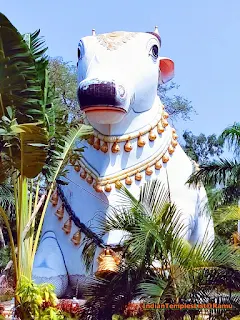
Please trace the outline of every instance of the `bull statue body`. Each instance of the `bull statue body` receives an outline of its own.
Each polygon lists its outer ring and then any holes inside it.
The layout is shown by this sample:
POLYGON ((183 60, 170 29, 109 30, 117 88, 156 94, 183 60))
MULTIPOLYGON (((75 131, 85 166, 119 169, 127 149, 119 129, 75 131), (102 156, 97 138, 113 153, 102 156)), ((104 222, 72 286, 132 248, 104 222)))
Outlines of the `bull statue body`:
MULTIPOLYGON (((65 202, 59 198, 56 206, 50 204, 46 213, 41 239, 34 263, 33 278, 37 283, 48 282, 55 285, 57 297, 65 296, 67 288, 79 288, 79 293, 88 277, 81 255, 84 235, 75 223, 76 218, 90 230, 97 230, 99 221, 96 216, 104 216, 114 207, 119 196, 118 184, 123 183, 134 196, 138 197, 140 188, 145 182, 154 179, 160 179, 169 191, 171 199, 182 212, 182 220, 188 231, 183 236, 192 243, 213 238, 213 224, 207 213, 203 208, 206 203, 206 193, 203 187, 196 189, 189 188, 186 183, 193 170, 193 164, 178 144, 176 132, 167 121, 168 116, 157 94, 158 85, 171 80, 174 75, 174 64, 172 60, 160 57, 161 38, 157 33, 116 32, 112 33, 85 37, 80 42, 78 48, 78 97, 81 109, 84 113, 86 123, 90 123, 94 129, 94 135, 83 142, 85 149, 78 168, 69 165, 67 179, 68 185, 62 187, 64 195, 75 215, 74 222, 65 207, 60 207, 65 202), (60 213, 56 216, 57 209, 60 213)), ((122 239, 123 233, 117 230, 107 234, 103 240, 105 244, 118 245, 122 239)), ((92 272, 96 272, 97 262, 92 272)))

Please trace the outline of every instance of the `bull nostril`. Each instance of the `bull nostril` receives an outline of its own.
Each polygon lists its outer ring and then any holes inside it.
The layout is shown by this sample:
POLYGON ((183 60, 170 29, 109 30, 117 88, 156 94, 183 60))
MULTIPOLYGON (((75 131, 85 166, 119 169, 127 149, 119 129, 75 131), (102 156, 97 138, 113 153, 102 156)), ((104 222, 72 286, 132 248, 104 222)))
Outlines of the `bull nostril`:
POLYGON ((124 97, 126 92, 124 87, 121 85, 119 85, 118 88, 118 90, 117 90, 121 98, 123 98, 124 97))

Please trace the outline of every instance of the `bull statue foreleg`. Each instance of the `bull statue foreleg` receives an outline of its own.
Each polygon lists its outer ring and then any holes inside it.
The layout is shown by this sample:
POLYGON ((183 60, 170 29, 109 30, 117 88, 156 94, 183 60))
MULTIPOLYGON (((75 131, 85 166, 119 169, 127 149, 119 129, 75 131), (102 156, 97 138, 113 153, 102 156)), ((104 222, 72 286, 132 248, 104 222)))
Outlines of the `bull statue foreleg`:
POLYGON ((33 280, 37 283, 49 283, 55 286, 55 292, 58 297, 62 297, 65 293, 68 285, 68 276, 63 256, 60 245, 59 245, 54 232, 48 230, 43 236, 40 243, 37 253, 35 257, 33 269, 33 280))
POLYGON ((192 244, 198 243, 205 245, 203 244, 208 244, 212 241, 214 240, 214 229, 213 220, 210 213, 209 208, 207 196, 206 192, 204 187, 203 186, 199 188, 198 193, 198 199, 196 205, 196 215, 194 223, 194 227, 191 234, 190 241, 192 244))

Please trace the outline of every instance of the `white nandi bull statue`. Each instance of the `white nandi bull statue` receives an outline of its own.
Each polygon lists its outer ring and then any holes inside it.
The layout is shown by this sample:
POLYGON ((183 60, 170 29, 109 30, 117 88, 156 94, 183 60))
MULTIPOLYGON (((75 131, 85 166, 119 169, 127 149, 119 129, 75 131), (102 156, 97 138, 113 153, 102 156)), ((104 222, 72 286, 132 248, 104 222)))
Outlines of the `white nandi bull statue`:
MULTIPOLYGON (((55 194, 46 214, 40 244, 34 261, 33 277, 37 283, 46 282, 55 284, 57 297, 64 296, 68 287, 74 288, 83 286, 87 275, 81 256, 82 248, 81 243, 85 233, 93 232, 98 226, 96 215, 106 215, 110 207, 115 206, 119 193, 117 186, 120 182, 126 186, 133 195, 137 197, 141 186, 147 181, 153 179, 160 179, 169 191, 172 200, 182 212, 182 220, 187 228, 185 238, 193 243, 204 238, 208 241, 213 235, 213 224, 206 211, 202 209, 207 200, 204 188, 191 189, 185 184, 193 170, 193 164, 178 144, 176 132, 167 122, 168 115, 157 94, 158 85, 172 79, 174 74, 174 64, 172 60, 158 56, 162 42, 156 29, 153 33, 123 32, 116 32, 85 37, 80 42, 78 48, 78 97, 81 109, 84 113, 86 123, 90 123, 94 129, 94 135, 82 143, 86 146, 80 165, 70 166, 67 180, 69 184, 60 190, 58 196, 55 194)), ((117 229, 103 239, 105 244, 118 245, 122 239, 123 233, 117 229)), ((95 263, 94 273, 98 265, 95 263)))

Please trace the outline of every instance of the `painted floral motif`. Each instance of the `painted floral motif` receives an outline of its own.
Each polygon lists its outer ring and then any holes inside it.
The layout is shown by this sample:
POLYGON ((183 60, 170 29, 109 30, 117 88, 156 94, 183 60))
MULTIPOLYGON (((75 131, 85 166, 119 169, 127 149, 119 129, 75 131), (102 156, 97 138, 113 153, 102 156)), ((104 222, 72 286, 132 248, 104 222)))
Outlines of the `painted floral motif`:
POLYGON ((114 32, 112 33, 102 34, 97 36, 97 39, 101 45, 107 48, 107 50, 116 50, 122 45, 126 43, 137 35, 137 33, 135 32, 114 32))

